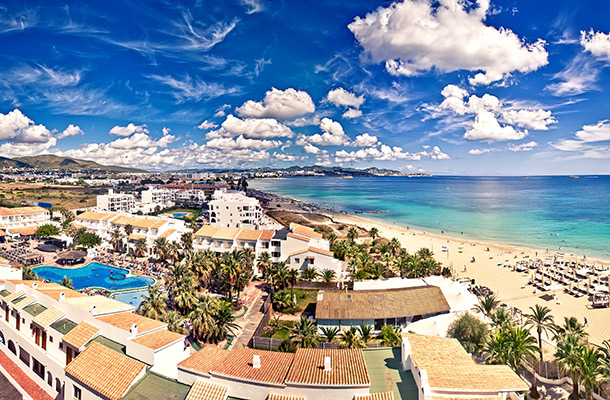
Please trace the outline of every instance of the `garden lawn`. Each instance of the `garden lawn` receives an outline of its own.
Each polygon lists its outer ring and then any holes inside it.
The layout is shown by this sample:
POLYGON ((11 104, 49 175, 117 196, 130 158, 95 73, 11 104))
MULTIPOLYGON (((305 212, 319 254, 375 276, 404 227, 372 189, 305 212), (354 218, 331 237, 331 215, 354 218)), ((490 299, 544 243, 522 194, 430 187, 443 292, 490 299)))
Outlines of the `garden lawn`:
MULTIPOLYGON (((294 288, 294 295, 296 295, 297 302, 295 306, 280 310, 282 313, 291 314, 300 314, 304 312, 315 312, 315 308, 318 290, 302 289, 298 289, 294 288)), ((285 291, 290 292, 289 286, 285 291)))

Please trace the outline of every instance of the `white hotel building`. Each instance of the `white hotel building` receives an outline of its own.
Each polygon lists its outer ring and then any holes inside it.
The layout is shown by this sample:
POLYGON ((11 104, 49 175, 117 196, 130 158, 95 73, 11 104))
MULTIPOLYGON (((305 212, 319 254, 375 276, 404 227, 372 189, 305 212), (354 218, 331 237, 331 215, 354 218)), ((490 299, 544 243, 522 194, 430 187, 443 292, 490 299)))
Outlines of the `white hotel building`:
POLYGON ((134 194, 114 193, 112 189, 109 189, 108 194, 104 195, 97 195, 97 208, 99 211, 114 212, 121 212, 125 213, 134 212, 136 205, 134 194))
POLYGON ((214 192, 213 198, 209 203, 209 216, 210 224, 215 227, 228 227, 252 229, 258 229, 265 224, 263 217, 263 209, 257 199, 245 196, 242 192, 229 192, 218 190, 214 192))

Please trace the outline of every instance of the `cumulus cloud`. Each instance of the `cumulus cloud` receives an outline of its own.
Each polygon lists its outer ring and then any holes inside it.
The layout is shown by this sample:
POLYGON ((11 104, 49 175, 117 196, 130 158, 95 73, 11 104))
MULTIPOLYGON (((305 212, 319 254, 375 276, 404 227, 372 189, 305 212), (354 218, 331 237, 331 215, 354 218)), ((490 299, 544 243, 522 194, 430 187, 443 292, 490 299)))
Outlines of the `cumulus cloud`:
POLYGON ((296 144, 300 146, 304 146, 309 143, 318 146, 339 146, 346 145, 350 142, 350 138, 345 133, 341 124, 340 123, 329 118, 323 118, 321 121, 319 126, 322 133, 318 133, 310 136, 300 134, 297 139, 296 144))
POLYGON ((212 121, 204 120, 202 123, 195 127, 197 129, 203 130, 207 130, 212 129, 218 127, 218 125, 212 121))
POLYGON ((206 138, 211 139, 223 137, 231 137, 243 135, 245 138, 258 139, 266 139, 280 137, 293 137, 294 133, 290 128, 275 119, 269 118, 249 118, 241 119, 229 114, 218 130, 212 131, 206 134, 206 138))
POLYGON ((367 134, 369 133, 363 133, 365 134, 358 135, 351 144, 352 146, 357 147, 369 147, 373 146, 378 143, 378 139, 377 136, 371 135, 367 134))
POLYGON ((22 113, 18 108, 5 114, 0 114, 0 142, 5 141, 0 147, 0 155, 6 156, 31 155, 47 150, 56 145, 56 139, 49 130, 42 124, 37 125, 29 118, 22 113))
POLYGON ((265 118, 272 118, 282 120, 288 120, 296 118, 315 111, 315 106, 310 96, 307 92, 290 88, 283 91, 272 87, 271 91, 267 91, 263 101, 259 102, 248 100, 241 106, 236 109, 237 114, 242 117, 265 118))
POLYGON ((405 152, 401 147, 395 146, 393 147, 383 144, 382 145, 375 147, 364 148, 354 151, 349 152, 345 150, 336 151, 334 157, 336 163, 356 162, 369 160, 384 161, 392 161, 401 159, 412 160, 419 160, 426 158, 437 160, 450 159, 450 156, 442 152, 438 146, 434 146, 430 151, 425 150, 420 152, 414 153, 405 152))
POLYGON ((72 124, 68 124, 70 125, 61 133, 57 135, 57 139, 62 139, 73 136, 81 135, 85 134, 84 133, 80 127, 72 124))
POLYGON ((217 108, 215 113, 214 116, 215 118, 224 117, 226 114, 226 110, 227 110, 232 106, 229 104, 223 104, 223 105, 217 108))
POLYGON ((585 51, 590 53, 597 58, 610 63, 610 34, 606 34, 602 32, 595 32, 591 29, 589 32, 581 31, 580 43, 585 50, 585 51))
POLYGON ((507 144, 507 149, 514 152, 529 151, 538 146, 538 143, 534 141, 529 142, 516 145, 512 143, 507 144))
POLYGON ((292 162, 297 160, 297 158, 294 154, 290 154, 274 152, 273 155, 274 158, 279 160, 280 161, 288 162, 292 162))
POLYGON ((514 104, 501 102, 496 96, 485 94, 481 97, 474 95, 469 96, 467 91, 455 85, 447 85, 441 92, 444 98, 443 102, 437 106, 428 107, 427 110, 435 117, 448 113, 460 116, 474 115, 474 120, 467 122, 468 127, 463 137, 468 140, 496 141, 517 140, 521 139, 528 135, 528 129, 537 130, 548 130, 549 126, 557 122, 551 111, 537 108, 524 108, 514 104))
POLYGON ((304 151, 309 154, 322 154, 327 152, 325 150, 321 150, 320 148, 308 143, 303 146, 304 151))
POLYGON ((485 154, 491 152, 491 149, 487 148, 483 149, 470 149, 468 152, 468 154, 475 155, 480 155, 485 154))
POLYGON ((444 72, 463 70, 479 72, 469 80, 471 84, 486 84, 503 79, 516 71, 524 73, 536 70, 548 63, 548 54, 545 48, 545 41, 541 39, 529 44, 509 29, 505 28, 496 29, 483 23, 490 12, 489 0, 480 0, 468 3, 452 0, 407 0, 370 12, 363 18, 357 17, 348 26, 364 50, 364 56, 376 63, 385 62, 386 71, 394 75, 414 76, 433 69, 444 72))
POLYGON ((149 131, 146 124, 141 125, 137 125, 130 123, 126 126, 120 126, 118 125, 113 127, 108 133, 119 136, 129 136, 135 133, 149 133, 149 131))
POLYGON ((356 118, 362 116, 362 111, 358 109, 354 109, 350 108, 342 114, 342 117, 347 119, 351 119, 356 118))
POLYGON ((241 135, 236 138, 218 138, 210 140, 205 145, 210 148, 222 150, 248 149, 265 150, 276 148, 282 145, 282 141, 272 140, 266 140, 248 139, 241 135))
POLYGON ((326 100, 338 107, 341 106, 352 107, 358 109, 364 102, 364 95, 357 96, 353 93, 348 91, 341 87, 334 89, 330 90, 327 95, 326 100))
POLYGON ((610 121, 604 119, 593 125, 584 125, 581 130, 577 131, 573 139, 564 139, 551 144, 551 146, 561 151, 574 152, 579 152, 583 158, 610 158, 610 146, 600 143, 610 142, 610 121))
POLYGON ((178 138, 168 133, 164 134, 159 140, 152 139, 148 134, 140 132, 141 133, 136 133, 131 136, 117 139, 107 144, 108 146, 115 149, 137 149, 161 147, 167 147, 167 145, 178 140, 178 138))

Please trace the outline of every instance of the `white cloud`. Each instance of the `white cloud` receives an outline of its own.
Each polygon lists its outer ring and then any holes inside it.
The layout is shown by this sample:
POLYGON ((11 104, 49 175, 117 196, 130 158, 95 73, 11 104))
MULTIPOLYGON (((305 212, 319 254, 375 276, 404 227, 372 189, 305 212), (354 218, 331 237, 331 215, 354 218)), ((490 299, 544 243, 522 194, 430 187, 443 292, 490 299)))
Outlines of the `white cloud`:
POLYGON ((211 139, 222 137, 231 137, 243 135, 245 138, 258 139, 265 139, 277 137, 294 137, 294 132, 285 125, 274 119, 268 118, 251 118, 241 119, 229 114, 218 130, 212 131, 206 134, 206 138, 211 139))
POLYGON ((210 140, 205 145, 210 148, 222 150, 248 149, 265 150, 276 148, 282 145, 282 141, 272 140, 266 140, 248 139, 241 135, 236 138, 218 138, 210 140))
POLYGON ((304 151, 309 154, 322 154, 327 152, 311 144, 305 144, 303 147, 304 151))
POLYGON ((147 77, 154 80, 171 88, 171 95, 176 99, 177 103, 183 103, 187 101, 196 101, 207 100, 227 95, 237 94, 241 91, 241 87, 237 86, 226 87, 222 84, 215 82, 207 82, 197 77, 187 75, 180 79, 171 76, 151 75, 147 77))
POLYGON ((297 157, 293 154, 280 153, 276 152, 277 153, 273 153, 273 157, 281 161, 288 162, 292 162, 297 160, 297 157))
POLYGON ((303 146, 308 143, 318 146, 339 146, 346 145, 350 142, 350 138, 345 134, 342 126, 340 123, 329 118, 323 118, 320 123, 321 134, 318 133, 313 135, 307 136, 300 134, 297 139, 296 144, 300 146, 303 146))
POLYGON ((550 84, 545 87, 546 90, 550 90, 555 96, 571 96, 581 94, 588 91, 596 89, 596 84, 599 73, 599 68, 594 65, 595 62, 588 57, 581 53, 574 57, 563 70, 553 75, 552 79, 558 81, 550 84))
POLYGON ((240 2, 246 9, 246 13, 248 14, 252 14, 260 12, 264 10, 264 7, 261 0, 241 0, 240 2))
POLYGON ((468 154, 475 155, 480 155, 485 154, 491 152, 491 149, 487 148, 483 149, 470 149, 468 152, 468 154))
POLYGON ((149 133, 148 129, 146 124, 141 125, 137 125, 130 123, 126 126, 115 126, 108 132, 111 134, 121 136, 129 136, 135 133, 149 133))
POLYGON ((63 132, 56 136, 58 140, 59 139, 62 139, 73 136, 81 135, 85 134, 84 133, 80 127, 72 124, 69 124, 69 125, 63 132))
POLYGON ((591 29, 589 32, 581 31, 580 44, 584 47, 585 51, 589 52, 595 57, 610 63, 610 34, 606 34, 601 32, 595 32, 591 29))
POLYGON ((475 4, 452 0, 441 0, 437 3, 430 0, 406 0, 401 3, 394 3, 386 8, 379 8, 362 18, 358 17, 348 26, 364 50, 364 54, 374 63, 384 62, 388 72, 394 75, 414 76, 433 69, 444 72, 450 72, 459 70, 482 71, 470 79, 471 84, 486 84, 503 79, 515 71, 526 73, 538 69, 548 63, 545 42, 541 39, 531 44, 527 43, 509 29, 485 25, 484 21, 489 12, 489 0, 478 0, 475 4))
POLYGON ((469 96, 467 91, 454 85, 447 85, 441 92, 445 100, 438 106, 427 107, 428 111, 435 117, 448 113, 454 114, 458 116, 475 115, 474 120, 465 122, 468 127, 463 137, 468 140, 500 141, 521 139, 528 135, 528 129, 537 130, 548 130, 550 125, 557 122, 550 111, 537 108, 523 108, 515 104, 506 104, 500 101, 496 96, 485 94, 481 97, 474 95, 469 96))
POLYGON ((347 119, 351 119, 356 118, 362 116, 362 111, 358 109, 356 109, 350 108, 342 114, 342 117, 347 119))
POLYGON ((395 146, 393 147, 383 144, 376 147, 363 148, 355 151, 348 152, 345 150, 340 150, 335 152, 335 162, 340 163, 364 161, 369 160, 386 161, 390 161, 402 159, 411 160, 420 160, 423 158, 427 158, 437 160, 450 159, 450 156, 442 152, 438 146, 434 146, 432 150, 430 151, 425 150, 420 152, 414 153, 405 152, 401 147, 395 146))
POLYGON ((538 146, 538 143, 534 141, 530 141, 530 142, 516 145, 512 143, 507 144, 507 149, 514 152, 529 151, 538 146))
POLYGON ((309 117, 304 117, 298 118, 292 121, 286 121, 285 124, 289 126, 298 127, 308 126, 319 125, 320 123, 320 118, 318 115, 314 115, 309 117))
POLYGON ((211 121, 205 120, 202 123, 195 127, 197 129, 203 130, 207 130, 215 128, 218 126, 217 124, 211 121))
POLYGON ((0 155, 9 157, 23 155, 32 155, 47 150, 56 145, 56 139, 48 129, 42 124, 37 125, 30 119, 22 113, 18 108, 5 114, 0 114, 0 141, 6 141, 0 147, 0 155))
POLYGON ((603 120, 593 125, 584 125, 581 130, 577 131, 574 139, 564 139, 555 143, 551 143, 551 146, 561 151, 576 152, 580 152, 583 157, 590 158, 610 158, 610 147, 606 145, 600 145, 601 142, 610 142, 610 121, 603 120))
POLYGON ((218 118, 223 117, 226 115, 226 110, 230 108, 231 106, 228 104, 224 104, 218 108, 217 109, 214 115, 214 117, 218 118))
POLYGON ((594 125, 586 125, 579 131, 574 135, 580 140, 586 142, 591 142, 610 141, 610 124, 608 120, 603 120, 594 125))
POLYGON ((369 147, 373 146, 378 143, 378 139, 377 136, 371 135, 367 134, 369 133, 363 133, 365 134, 358 135, 351 144, 352 146, 357 147, 369 147))
POLYGON ((348 91, 341 87, 334 89, 329 91, 327 95, 326 100, 338 107, 341 106, 352 107, 358 109, 364 102, 364 95, 357 96, 353 93, 348 91))
POLYGON ((290 88, 283 91, 275 88, 267 92, 262 102, 256 102, 252 100, 248 100, 241 106, 235 109, 238 115, 244 117, 264 118, 263 117, 285 120, 293 119, 315 111, 315 106, 310 96, 307 92, 290 88))

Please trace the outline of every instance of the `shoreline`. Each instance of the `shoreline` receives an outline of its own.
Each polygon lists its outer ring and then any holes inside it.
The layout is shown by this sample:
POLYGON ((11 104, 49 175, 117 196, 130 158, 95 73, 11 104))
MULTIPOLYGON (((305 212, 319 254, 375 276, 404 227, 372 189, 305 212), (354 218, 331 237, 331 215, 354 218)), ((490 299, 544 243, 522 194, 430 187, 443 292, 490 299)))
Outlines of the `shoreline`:
MULTIPOLYGON (((562 324, 565 318, 574 316, 582 323, 585 317, 588 321, 587 331, 590 335, 589 339, 591 343, 601 345, 603 341, 610 338, 606 321, 610 320, 610 308, 592 308, 588 296, 575 297, 566 292, 563 286, 545 292, 535 289, 529 282, 533 279, 534 271, 516 272, 515 267, 517 262, 551 259, 561 253, 566 261, 573 261, 610 268, 610 261, 603 259, 578 257, 569 253, 546 251, 529 247, 500 244, 489 241, 442 235, 382 222, 377 220, 337 211, 270 192, 263 192, 282 203, 280 208, 271 207, 273 210, 305 214, 320 214, 332 219, 333 223, 355 225, 369 232, 372 227, 378 228, 379 235, 388 239, 397 238, 401 244, 409 253, 413 253, 423 247, 428 247, 433 251, 435 259, 451 270, 454 280, 466 278, 475 281, 475 285, 488 286, 497 296, 500 301, 510 307, 518 308, 524 314, 530 312, 530 308, 537 304, 548 307, 551 311, 556 323, 562 324)), ((366 240, 370 238, 361 236, 358 240, 366 240)), ((575 285, 583 286, 584 282, 575 285)))

